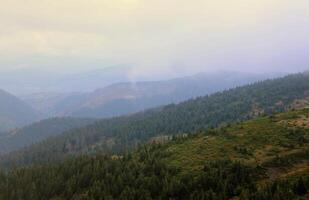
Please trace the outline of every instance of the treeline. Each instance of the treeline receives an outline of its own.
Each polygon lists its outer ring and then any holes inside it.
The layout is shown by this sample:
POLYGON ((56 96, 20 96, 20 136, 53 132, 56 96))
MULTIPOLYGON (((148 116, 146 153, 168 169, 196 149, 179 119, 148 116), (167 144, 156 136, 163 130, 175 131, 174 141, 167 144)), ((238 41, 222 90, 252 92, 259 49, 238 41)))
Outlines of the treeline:
POLYGON ((92 125, 69 132, 5 156, 0 159, 0 165, 8 167, 14 165, 18 165, 51 160, 57 160, 67 156, 83 153, 104 152, 121 153, 126 152, 142 143, 146 142, 153 137, 160 136, 190 133, 199 130, 217 126, 223 123, 227 123, 245 120, 258 115, 278 112, 288 109, 295 99, 301 99, 308 96, 309 84, 309 76, 302 74, 297 74, 277 79, 265 81, 242 87, 187 101, 176 105, 172 104, 167 106, 138 113, 133 115, 102 120, 92 125))
POLYGON ((52 199, 56 200, 79 199, 87 200, 106 199, 124 199, 128 200, 145 199, 205 199, 209 200, 213 199, 224 200, 231 199, 237 197, 242 200, 252 199, 257 200, 286 200, 295 199, 307 194, 309 187, 309 175, 287 179, 271 181, 262 184, 258 183, 265 178, 265 170, 259 166, 252 166, 241 163, 228 160, 221 160, 209 162, 205 162, 204 169, 198 173, 192 174, 182 174, 179 169, 166 166, 163 153, 155 147, 150 148, 144 148, 140 150, 138 155, 131 154, 121 157, 93 156, 95 157, 84 156, 66 161, 59 164, 52 163, 43 165, 39 165, 28 168, 14 169, 7 173, 2 172, 0 175, 0 199, 11 200, 21 199, 28 200, 43 200, 52 199))

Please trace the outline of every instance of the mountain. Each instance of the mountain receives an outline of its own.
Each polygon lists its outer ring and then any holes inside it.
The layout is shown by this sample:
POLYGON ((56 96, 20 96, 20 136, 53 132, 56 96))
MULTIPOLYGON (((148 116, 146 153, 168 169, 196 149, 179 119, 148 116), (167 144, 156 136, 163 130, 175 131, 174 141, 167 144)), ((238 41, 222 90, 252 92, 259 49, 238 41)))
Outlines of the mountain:
POLYGON ((192 76, 165 81, 149 82, 125 83, 115 84, 105 88, 97 90, 93 93, 89 94, 85 101, 72 111, 69 115, 84 117, 95 117, 100 118, 118 116, 144 110, 149 108, 172 103, 178 103, 182 101, 197 97, 202 96, 234 87, 265 79, 265 77, 261 75, 244 74, 233 72, 210 73, 203 73, 192 76))
POLYGON ((194 199, 245 199, 263 200, 276 199, 280 200, 309 199, 309 108, 295 111, 273 115, 204 131, 200 131, 191 135, 180 135, 167 142, 138 147, 136 151, 120 156, 115 155, 111 156, 105 155, 81 156, 58 163, 51 163, 23 168, 13 169, 7 173, 0 173, 0 199, 95 199, 194 199))
POLYGON ((94 120, 90 119, 65 118, 52 118, 37 122, 19 129, 13 130, 0 137, 0 154, 2 154, 17 150, 36 143, 41 141, 47 138, 56 136, 64 132, 72 129, 81 127, 85 126, 94 122, 94 120))
POLYGON ((240 121, 256 117, 261 115, 284 111, 296 107, 298 100, 307 101, 309 94, 309 76, 304 74, 296 74, 277 79, 269 80, 232 89, 180 103, 157 108, 131 115, 101 120, 91 125, 75 130, 68 132, 16 152, 1 157, 0 162, 1 166, 9 166, 13 164, 29 164, 35 161, 58 160, 73 155, 84 153, 105 152, 124 152, 136 147, 140 144, 151 140, 158 137, 166 137, 179 134, 190 133, 201 130, 219 126, 223 124, 240 121))
POLYGON ((6 130, 22 126, 30 123, 37 119, 38 116, 35 110, 31 108, 31 107, 21 100, 14 96, 6 92, 7 91, 0 90, 0 132, 6 131, 6 130))
POLYGON ((145 110, 146 109, 172 103, 176 103, 193 98, 206 95, 227 89, 265 79, 272 76, 269 74, 251 74, 236 72, 214 72, 210 73, 202 73, 192 76, 173 79, 165 81, 147 82, 139 82, 133 83, 131 82, 119 83, 108 86, 90 93, 55 94, 46 94, 42 93, 25 96, 22 98, 39 111, 50 116, 71 116, 80 117, 103 118, 118 116, 145 110))

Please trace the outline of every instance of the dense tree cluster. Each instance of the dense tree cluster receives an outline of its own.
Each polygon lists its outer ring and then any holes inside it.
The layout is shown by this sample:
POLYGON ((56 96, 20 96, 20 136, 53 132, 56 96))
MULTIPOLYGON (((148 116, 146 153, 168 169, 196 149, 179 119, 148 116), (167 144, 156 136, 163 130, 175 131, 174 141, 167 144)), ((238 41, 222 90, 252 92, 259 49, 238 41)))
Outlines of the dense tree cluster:
POLYGON ((59 200, 64 199, 133 199, 208 199, 230 199, 237 196, 241 199, 254 199, 258 200, 279 199, 289 200, 307 194, 309 187, 309 176, 291 179, 278 180, 264 184, 261 186, 257 183, 265 176, 264 169, 258 166, 251 166, 238 162, 233 162, 229 160, 221 160, 209 162, 205 161, 204 169, 197 173, 192 173, 182 174, 180 170, 176 168, 168 167, 164 161, 164 154, 160 151, 160 147, 154 147, 150 148, 141 148, 137 154, 129 154, 123 157, 93 156, 94 157, 84 156, 68 160, 57 164, 53 163, 17 169, 11 171, 7 173, 0 173, 0 199, 13 200, 17 199, 34 200, 55 199, 59 200))

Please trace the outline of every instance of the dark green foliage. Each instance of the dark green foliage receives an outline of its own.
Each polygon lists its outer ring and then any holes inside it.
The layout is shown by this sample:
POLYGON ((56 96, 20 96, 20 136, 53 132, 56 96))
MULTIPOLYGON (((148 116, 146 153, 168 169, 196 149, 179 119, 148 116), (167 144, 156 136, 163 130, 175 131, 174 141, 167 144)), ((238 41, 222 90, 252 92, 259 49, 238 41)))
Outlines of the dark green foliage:
POLYGON ((242 199, 294 199, 295 197, 305 195, 309 188, 309 177, 307 176, 290 180, 280 180, 268 183, 262 187, 257 187, 257 181, 263 177, 264 172, 263 168, 246 165, 239 162, 233 162, 229 160, 221 160, 210 162, 205 162, 204 169, 197 174, 181 175, 179 169, 168 167, 164 161, 164 155, 160 154, 160 148, 155 147, 151 148, 143 148, 139 150, 138 155, 129 155, 112 159, 111 157, 103 156, 97 156, 91 157, 85 156, 73 159, 57 164, 48 164, 35 166, 28 168, 15 169, 7 173, 0 173, 0 199, 13 200, 17 199, 32 200, 59 199, 89 199, 93 200, 100 199, 186 199, 219 199, 226 200, 235 197, 239 197, 242 199))

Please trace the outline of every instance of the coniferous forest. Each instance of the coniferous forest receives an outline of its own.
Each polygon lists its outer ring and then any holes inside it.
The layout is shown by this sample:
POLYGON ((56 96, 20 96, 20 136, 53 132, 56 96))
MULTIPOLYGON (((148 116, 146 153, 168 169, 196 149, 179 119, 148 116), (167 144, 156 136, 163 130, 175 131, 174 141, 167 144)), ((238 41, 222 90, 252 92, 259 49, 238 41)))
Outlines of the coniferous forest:
POLYGON ((263 200, 274 199, 307 199, 309 188, 309 109, 303 109, 274 115, 262 117, 252 120, 240 122, 203 131, 199 131, 193 134, 174 137, 167 143, 159 142, 155 144, 144 145, 131 152, 121 155, 105 155, 101 154, 80 156, 57 162, 33 165, 28 167, 12 169, 8 171, 2 171, 0 177, 0 199, 117 199, 259 199, 263 200))

